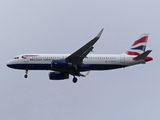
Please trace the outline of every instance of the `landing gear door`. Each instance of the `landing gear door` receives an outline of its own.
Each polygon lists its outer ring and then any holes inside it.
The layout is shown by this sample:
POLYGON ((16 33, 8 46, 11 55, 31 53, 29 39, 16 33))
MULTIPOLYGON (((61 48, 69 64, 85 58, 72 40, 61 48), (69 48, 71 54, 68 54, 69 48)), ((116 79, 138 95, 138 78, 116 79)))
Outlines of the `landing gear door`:
POLYGON ((125 56, 126 55, 122 54, 120 56, 120 61, 121 63, 125 63, 125 56))

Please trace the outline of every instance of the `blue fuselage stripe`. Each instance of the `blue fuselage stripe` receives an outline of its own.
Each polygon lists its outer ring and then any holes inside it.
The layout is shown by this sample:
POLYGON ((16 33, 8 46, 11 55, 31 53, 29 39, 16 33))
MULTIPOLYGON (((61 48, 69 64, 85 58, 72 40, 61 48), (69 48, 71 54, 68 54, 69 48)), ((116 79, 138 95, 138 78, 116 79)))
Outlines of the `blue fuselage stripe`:
MULTIPOLYGON (((60 71, 62 70, 55 69, 51 67, 51 64, 11 64, 13 65, 8 65, 8 67, 16 69, 31 70, 51 70, 60 71)), ((119 68, 126 67, 125 65, 118 65, 102 64, 83 64, 82 66, 78 68, 79 71, 83 71, 96 70, 107 70, 119 68)), ((63 70, 70 70, 74 68, 72 67, 66 67, 68 68, 63 68, 63 70)))

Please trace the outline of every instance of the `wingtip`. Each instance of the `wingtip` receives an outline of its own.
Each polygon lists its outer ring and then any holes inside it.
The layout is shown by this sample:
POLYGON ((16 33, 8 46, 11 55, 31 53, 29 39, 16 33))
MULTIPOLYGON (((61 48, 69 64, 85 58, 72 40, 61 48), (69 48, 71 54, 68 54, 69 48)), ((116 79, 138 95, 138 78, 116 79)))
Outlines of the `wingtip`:
POLYGON ((97 36, 99 39, 104 29, 103 27, 99 33, 98 34, 97 36))

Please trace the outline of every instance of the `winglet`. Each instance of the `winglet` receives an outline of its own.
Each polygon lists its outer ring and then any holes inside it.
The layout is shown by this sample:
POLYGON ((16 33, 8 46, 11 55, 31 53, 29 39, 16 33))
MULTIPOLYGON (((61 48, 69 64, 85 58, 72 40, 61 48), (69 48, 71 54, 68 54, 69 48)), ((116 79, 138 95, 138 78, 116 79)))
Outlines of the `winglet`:
POLYGON ((99 38, 100 38, 101 35, 104 29, 103 27, 96 37, 99 38))

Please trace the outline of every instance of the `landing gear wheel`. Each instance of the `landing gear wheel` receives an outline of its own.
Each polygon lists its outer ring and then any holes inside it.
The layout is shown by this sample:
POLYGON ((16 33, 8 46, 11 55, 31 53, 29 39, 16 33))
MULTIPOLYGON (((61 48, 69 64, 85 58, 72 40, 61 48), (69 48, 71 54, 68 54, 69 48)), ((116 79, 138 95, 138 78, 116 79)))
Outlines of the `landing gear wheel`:
POLYGON ((75 76, 73 79, 73 83, 76 83, 77 82, 77 78, 75 76))
POLYGON ((26 75, 25 73, 24 78, 27 78, 28 76, 28 70, 25 71, 26 75))
POLYGON ((24 78, 27 78, 28 76, 29 75, 24 75, 24 78))

